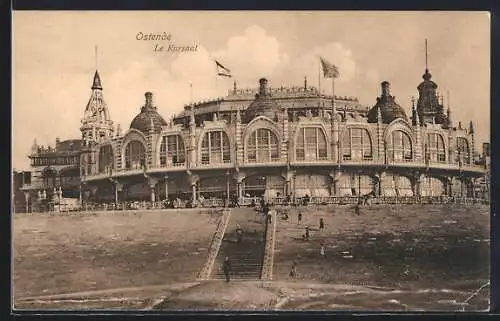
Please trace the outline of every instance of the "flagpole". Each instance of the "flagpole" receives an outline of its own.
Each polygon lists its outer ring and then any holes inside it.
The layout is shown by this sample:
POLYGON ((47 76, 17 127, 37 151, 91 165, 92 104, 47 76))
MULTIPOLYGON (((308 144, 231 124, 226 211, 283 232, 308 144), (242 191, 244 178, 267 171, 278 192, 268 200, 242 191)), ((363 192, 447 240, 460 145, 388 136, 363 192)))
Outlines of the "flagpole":
POLYGON ((321 61, 319 61, 318 68, 318 87, 319 95, 321 98, 321 61))
POLYGON ((192 108, 194 103, 193 100, 193 90, 192 83, 190 83, 190 98, 191 106, 192 108))

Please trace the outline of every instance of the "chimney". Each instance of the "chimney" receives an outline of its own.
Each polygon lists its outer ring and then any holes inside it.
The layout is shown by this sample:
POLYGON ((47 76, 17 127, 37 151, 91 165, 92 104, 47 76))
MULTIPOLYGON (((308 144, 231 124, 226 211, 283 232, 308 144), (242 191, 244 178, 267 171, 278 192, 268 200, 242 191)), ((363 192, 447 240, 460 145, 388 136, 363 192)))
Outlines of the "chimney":
POLYGON ((60 138, 58 137, 56 137, 56 149, 60 143, 60 138))
POLYGON ((145 95, 145 107, 150 108, 154 107, 153 106, 153 94, 150 92, 146 92, 145 95))
POLYGON ((260 85, 259 90, 259 96, 266 96, 268 91, 268 90, 267 86, 268 82, 266 78, 261 78, 259 81, 260 85))
POLYGON ((382 90, 382 94, 381 97, 389 97, 390 95, 390 83, 386 81, 385 81, 381 83, 382 90))

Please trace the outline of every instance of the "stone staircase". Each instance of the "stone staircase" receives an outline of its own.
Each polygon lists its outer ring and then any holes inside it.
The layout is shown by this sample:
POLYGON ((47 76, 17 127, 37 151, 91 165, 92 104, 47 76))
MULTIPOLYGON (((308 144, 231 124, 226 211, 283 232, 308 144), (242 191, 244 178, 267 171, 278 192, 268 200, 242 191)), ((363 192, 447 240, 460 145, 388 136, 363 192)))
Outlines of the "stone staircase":
POLYGON ((256 280, 261 278, 262 268, 265 251, 266 229, 265 219, 255 214, 254 208, 234 208, 218 253, 215 262, 210 279, 225 279, 222 267, 225 257, 228 256, 231 263, 231 280, 256 280), (236 243, 237 238, 236 231, 237 225, 240 225, 244 232, 241 243, 236 243))

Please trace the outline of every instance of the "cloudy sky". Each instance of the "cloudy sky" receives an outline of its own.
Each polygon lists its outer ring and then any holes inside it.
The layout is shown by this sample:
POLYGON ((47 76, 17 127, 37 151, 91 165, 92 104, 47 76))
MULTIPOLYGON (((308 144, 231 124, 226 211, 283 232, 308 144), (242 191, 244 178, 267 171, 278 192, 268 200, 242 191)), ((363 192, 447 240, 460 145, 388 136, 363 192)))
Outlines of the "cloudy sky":
MULTIPOLYGON (((145 91, 152 91, 159 112, 166 118, 181 111, 190 98, 189 83, 193 84, 192 95, 195 101, 222 95, 232 86, 232 80, 216 80, 213 59, 218 59, 231 70, 239 87, 256 87, 259 77, 267 77, 271 86, 302 85, 306 75, 310 85, 318 85, 318 56, 323 56, 339 67, 341 76, 336 85, 336 95, 357 96, 363 105, 372 106, 380 92, 380 83, 385 80, 391 82, 391 94, 410 113, 412 96, 417 96, 417 88, 425 68, 424 38, 428 38, 429 68, 445 99, 449 90, 453 121, 475 122, 478 142, 488 141, 490 133, 490 21, 488 13, 444 12, 416 12, 410 13, 380 12, 82 12, 13 12, 13 165, 18 171, 29 167, 27 156, 35 137, 39 144, 54 146, 56 136, 62 139, 80 138, 79 126, 87 102, 90 96, 92 79, 97 64, 100 73, 105 97, 113 121, 126 130, 142 105, 145 91), (153 52, 156 43, 163 45, 199 45, 196 53, 153 52), (171 41, 137 41, 137 33, 171 33, 171 41), (96 62, 95 45, 99 49, 96 62)), ((332 91, 323 81, 323 90, 327 93, 332 91)))

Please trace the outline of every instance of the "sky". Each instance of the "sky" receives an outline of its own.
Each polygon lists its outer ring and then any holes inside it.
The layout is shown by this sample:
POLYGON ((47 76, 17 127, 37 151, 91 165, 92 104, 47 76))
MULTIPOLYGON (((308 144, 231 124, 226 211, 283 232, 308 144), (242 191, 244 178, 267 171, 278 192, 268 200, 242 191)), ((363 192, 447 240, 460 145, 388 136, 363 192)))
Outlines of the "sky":
MULTIPOLYGON (((319 86, 319 55, 339 67, 340 76, 335 83, 335 95, 357 97, 363 106, 373 106, 381 90, 380 83, 388 80, 397 102, 411 115, 411 96, 418 97, 417 87, 425 70, 425 38, 428 42, 428 66, 440 94, 445 96, 445 105, 451 105, 453 123, 467 125, 472 119, 476 130, 476 149, 490 137, 490 15, 486 12, 278 12, 187 12, 145 11, 141 12, 57 11, 14 11, 13 16, 13 60, 12 64, 13 86, 13 167, 17 170, 29 169, 28 155, 35 137, 39 145, 54 146, 57 136, 62 140, 81 138, 80 125, 86 105, 90 97, 94 71, 98 69, 101 77, 104 97, 115 125, 120 124, 124 133, 144 103, 144 92, 151 91, 160 114, 166 119, 183 110, 185 104, 225 95, 235 80, 239 88, 257 88, 259 78, 266 77, 271 87, 291 85, 303 86, 305 76, 310 86, 319 86), (216 78, 215 58, 232 71, 233 78, 216 78), (163 41, 138 40, 141 34, 169 34, 171 39, 163 41), (178 46, 198 46, 196 52, 177 52, 165 51, 171 44, 178 46), (164 47, 164 52, 154 52, 157 44, 164 47)), ((333 90, 326 80, 321 80, 321 90, 328 94, 333 90)))

